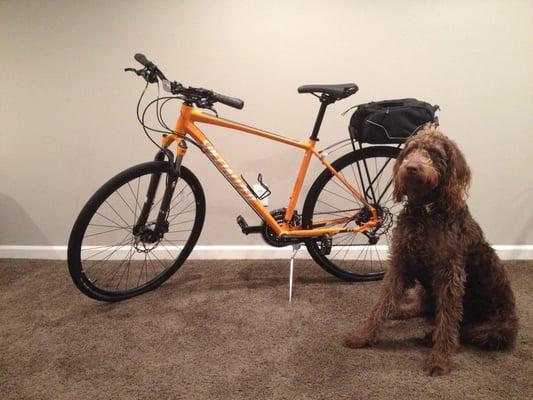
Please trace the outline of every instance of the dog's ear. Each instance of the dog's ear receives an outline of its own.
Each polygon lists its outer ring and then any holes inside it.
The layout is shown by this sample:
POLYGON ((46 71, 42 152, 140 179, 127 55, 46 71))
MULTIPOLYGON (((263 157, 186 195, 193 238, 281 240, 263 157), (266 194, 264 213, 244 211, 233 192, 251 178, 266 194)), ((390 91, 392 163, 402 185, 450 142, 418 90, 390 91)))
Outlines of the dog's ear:
POLYGON ((393 199, 397 202, 401 202, 405 194, 402 186, 398 176, 398 172, 401 165, 405 157, 407 147, 407 143, 406 146, 399 154, 394 164, 393 169, 393 199))
POLYGON ((443 177, 441 198, 443 199, 442 204, 449 212, 453 212, 463 207, 467 197, 471 178, 471 172, 469 167, 467 164, 464 156, 456 144, 456 143, 449 139, 445 143, 446 153, 448 158, 447 163, 448 165, 447 172, 443 177))

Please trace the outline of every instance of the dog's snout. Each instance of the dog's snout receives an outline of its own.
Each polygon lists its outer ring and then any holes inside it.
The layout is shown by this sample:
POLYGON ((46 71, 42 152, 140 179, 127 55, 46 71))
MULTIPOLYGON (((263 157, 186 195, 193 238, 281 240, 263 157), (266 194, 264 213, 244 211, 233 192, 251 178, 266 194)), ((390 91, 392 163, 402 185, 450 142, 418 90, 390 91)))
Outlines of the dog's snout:
POLYGON ((406 166, 406 169, 409 174, 416 174, 419 170, 418 166, 413 164, 410 164, 406 166))

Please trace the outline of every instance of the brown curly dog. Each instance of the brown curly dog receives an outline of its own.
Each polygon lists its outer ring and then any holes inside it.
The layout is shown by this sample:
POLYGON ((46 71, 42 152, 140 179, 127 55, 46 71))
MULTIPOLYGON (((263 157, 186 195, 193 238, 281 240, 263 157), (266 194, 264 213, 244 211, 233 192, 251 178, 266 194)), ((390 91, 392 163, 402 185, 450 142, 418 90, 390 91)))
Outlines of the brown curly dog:
POLYGON ((378 299, 369 317, 356 334, 346 339, 345 346, 352 348, 369 346, 377 342, 380 329, 387 318, 407 318, 419 316, 429 316, 434 318, 434 329, 425 338, 433 347, 424 369, 430 376, 446 374, 450 371, 452 356, 459 346, 460 342, 474 344, 488 349, 511 349, 514 345, 518 326, 514 297, 507 272, 494 251, 485 240, 481 229, 471 215, 465 202, 471 174, 463 155, 455 143, 444 135, 433 125, 426 125, 418 134, 407 141, 394 166, 394 197, 397 202, 407 197, 406 205, 400 214, 393 235, 389 268, 385 275, 378 299), (416 298, 407 304, 401 302, 408 288, 417 288, 416 298))

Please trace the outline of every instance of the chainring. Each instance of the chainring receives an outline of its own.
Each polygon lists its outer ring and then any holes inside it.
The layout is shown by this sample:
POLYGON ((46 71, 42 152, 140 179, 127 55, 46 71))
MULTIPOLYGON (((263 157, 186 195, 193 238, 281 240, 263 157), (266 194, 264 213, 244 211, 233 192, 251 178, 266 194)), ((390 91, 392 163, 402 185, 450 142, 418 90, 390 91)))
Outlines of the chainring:
MULTIPOLYGON (((278 237, 276 233, 264 222, 263 223, 262 236, 266 243, 274 247, 282 247, 301 242, 301 240, 296 238, 282 238, 278 237)), ((279 223, 284 222, 285 212, 286 214, 286 208, 280 208, 272 211, 271 214, 274 219, 279 223)), ((291 228, 297 226, 301 223, 301 217, 295 209, 292 219, 288 224, 291 228)))

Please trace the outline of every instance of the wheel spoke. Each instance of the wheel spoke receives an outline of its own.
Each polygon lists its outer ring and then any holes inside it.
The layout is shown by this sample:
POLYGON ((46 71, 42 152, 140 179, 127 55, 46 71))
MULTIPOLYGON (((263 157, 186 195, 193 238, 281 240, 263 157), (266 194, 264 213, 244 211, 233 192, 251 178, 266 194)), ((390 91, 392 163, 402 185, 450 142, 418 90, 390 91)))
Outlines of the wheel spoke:
MULTIPOLYGON (((121 199, 134 216, 135 216, 136 213, 135 212, 121 194, 119 189, 117 189, 116 193, 121 199)), ((128 184, 129 186, 129 183, 128 184)))
POLYGON ((324 188, 323 190, 326 192, 330 193, 336 196, 346 200, 349 202, 353 202, 354 200, 353 196, 351 199, 350 199, 333 192, 324 188))
MULTIPOLYGON (((111 248, 117 247, 116 248, 111 254, 113 254, 121 248, 124 244, 130 240, 129 237, 128 239, 129 234, 125 235, 122 240, 111 246, 100 246, 97 248, 105 247, 105 249, 97 253, 92 255, 89 257, 85 258, 85 261, 89 260, 104 252, 109 250, 111 248)), ((90 250, 95 248, 88 248, 84 250, 90 250)))
MULTIPOLYGON (((178 205, 181 204, 182 201, 189 197, 192 193, 192 191, 186 195, 180 202, 176 202, 169 210, 169 212, 173 209, 178 205)), ((185 186, 174 196, 174 200, 178 198, 185 189, 187 187, 185 186)))
POLYGON ((157 260, 162 267, 162 271, 166 269, 166 264, 161 261, 156 255, 155 253, 152 253, 153 257, 157 260))
POLYGON ((191 213, 196 211, 195 209, 191 209, 191 210, 179 213, 180 214, 172 214, 167 217, 170 218, 171 218, 175 216, 180 215, 191 213))
POLYGON ((177 213, 175 214, 176 216, 170 220, 169 219, 169 223, 174 221, 182 212, 188 209, 191 205, 195 203, 195 202, 194 198, 187 206, 177 213))
POLYGON ((319 200, 317 201, 337 211, 341 211, 342 213, 342 210, 338 208, 333 206, 326 202, 322 200, 319 200))
POLYGON ((115 207, 114 209, 106 199, 105 202, 114 212, 127 226, 128 224, 124 219, 115 209, 115 207))
MULTIPOLYGON (((131 262, 131 260, 135 252, 133 250, 127 261, 126 266, 124 269, 124 272, 122 273, 120 278, 116 286, 115 285, 115 289, 118 289, 120 286, 121 281, 122 283, 122 278, 123 278, 125 274, 127 278, 129 274, 129 269, 131 262)), ((127 285, 127 280, 126 282, 126 287, 127 285)))
POLYGON ((176 223, 172 224, 169 224, 169 228, 171 226, 181 225, 187 223, 196 221, 193 219, 191 220, 189 220, 176 223))
MULTIPOLYGON (((121 261, 121 262, 118 266, 114 271, 113 275, 112 275, 110 280, 110 284, 113 282, 114 278, 124 263, 128 260, 130 256, 130 251, 132 257, 135 252, 135 250, 133 247, 129 247, 131 248, 129 249, 125 259, 121 261)), ((104 279, 110 275, 113 271, 113 269, 110 269, 106 274, 104 277, 104 279)))
POLYGON ((356 199, 353 195, 347 188, 336 181, 334 176, 334 178, 330 181, 332 182, 339 187, 345 192, 349 195, 352 196, 352 197, 355 201, 356 199))
POLYGON ((141 270, 139 274, 139 277, 137 282, 137 286, 141 285, 140 284, 140 282, 144 268, 146 263, 147 257, 147 253, 145 253, 145 256, 143 264, 141 270))
POLYGON ((136 223, 137 217, 137 210, 140 209, 138 210, 142 209, 142 206, 139 204, 138 199, 139 192, 140 186, 140 178, 137 178, 137 185, 136 192, 134 193, 129 182, 127 184, 130 191, 133 196, 135 201, 134 220, 134 224, 136 223))
POLYGON ((129 234, 129 230, 126 229, 121 227, 122 228, 116 228, 108 230, 105 231, 92 234, 86 235, 85 238, 92 237, 105 234, 111 232, 115 232, 119 230, 126 230, 129 234))
MULTIPOLYGON (((105 219, 114 225, 114 226, 121 227, 121 225, 116 223, 116 222, 112 220, 98 212, 96 212, 95 215, 97 215, 105 219)), ((126 226, 128 226, 130 225, 126 223, 126 226)))
POLYGON ((130 226, 124 227, 123 226, 111 225, 93 224, 88 224, 88 226, 103 227, 115 228, 126 229, 132 228, 130 226))
MULTIPOLYGON (((170 260, 174 259, 175 257, 173 255, 167 248, 163 243, 160 243, 160 244, 163 248, 170 256, 170 260)), ((168 240, 164 239, 163 240, 163 241, 167 241, 168 243, 168 240)))

